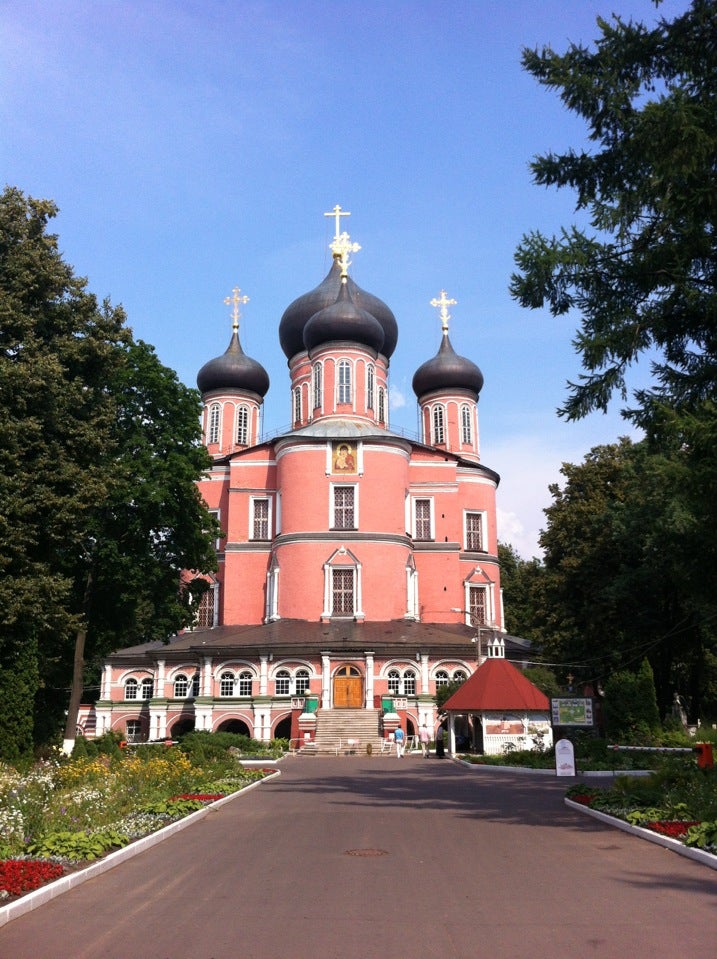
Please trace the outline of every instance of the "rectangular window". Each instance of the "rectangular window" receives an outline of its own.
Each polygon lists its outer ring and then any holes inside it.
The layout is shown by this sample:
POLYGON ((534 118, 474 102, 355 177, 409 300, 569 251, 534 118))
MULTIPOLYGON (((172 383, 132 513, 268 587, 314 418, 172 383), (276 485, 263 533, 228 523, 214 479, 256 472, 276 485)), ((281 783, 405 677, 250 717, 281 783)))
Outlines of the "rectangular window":
POLYGON ((386 419, 385 412, 385 391, 380 387, 378 394, 378 419, 380 423, 384 423, 386 419))
POLYGON ((475 586, 469 587, 469 604, 468 608, 470 616, 470 625, 474 626, 487 624, 487 591, 485 587, 475 586))
POLYGON ((269 500, 265 498, 254 498, 252 501, 252 529, 251 540, 270 540, 269 521, 269 500))
POLYGON ((367 371, 367 384, 366 393, 367 397, 366 404, 368 410, 373 410, 374 406, 374 394, 375 372, 373 365, 369 365, 367 371))
POLYGON ((294 420, 296 423, 300 423, 302 414, 301 411, 301 390, 298 386, 294 391, 294 420))
POLYGON ((333 529, 355 529, 355 487, 351 486, 333 486, 333 529))
POLYGON ((320 408, 322 404, 322 365, 318 363, 313 368, 313 405, 315 409, 320 408))
POLYGON ((433 540, 431 517, 431 499, 416 499, 414 502, 414 539, 424 541, 433 540))
POLYGON ((128 720, 126 726, 126 734, 127 742, 132 743, 139 743, 142 739, 142 724, 140 720, 128 720))
POLYGON ((483 551, 483 514, 475 512, 467 512, 465 515, 465 547, 467 551, 483 551))
POLYGON ((461 410, 462 443, 469 446, 472 442, 471 413, 469 406, 463 406, 461 410))
POLYGON ((215 593, 214 588, 210 588, 201 595, 199 606, 197 620, 197 629, 203 629, 213 628, 214 624, 215 593))
POLYGON ((352 615, 354 612, 354 573, 353 569, 334 569, 332 572, 332 615, 337 616, 352 615))
POLYGON ((238 696, 252 696, 252 675, 248 672, 242 672, 239 677, 238 686, 238 696))
POLYGON ((436 406, 433 411, 433 444, 444 444, 444 411, 442 406, 436 406))
POLYGON ((341 361, 338 365, 338 378, 337 401, 340 404, 346 404, 351 403, 351 368, 348 361, 341 361))
POLYGON ((219 442, 220 420, 220 416, 221 410, 219 404, 213 404, 210 408, 209 415, 208 442, 213 444, 219 442))

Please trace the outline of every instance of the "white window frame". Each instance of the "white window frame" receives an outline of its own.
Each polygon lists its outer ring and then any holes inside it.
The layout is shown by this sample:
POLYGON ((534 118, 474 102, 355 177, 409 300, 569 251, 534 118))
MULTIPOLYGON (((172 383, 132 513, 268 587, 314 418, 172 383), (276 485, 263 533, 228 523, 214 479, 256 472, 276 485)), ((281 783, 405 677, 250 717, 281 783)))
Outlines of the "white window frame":
MULTIPOLYGON (((219 509, 208 509, 209 514, 215 518, 218 524, 222 523, 221 522, 221 514, 219 509)), ((215 550, 220 552, 221 546, 221 537, 217 537, 215 541, 215 550)))
POLYGON ((209 407, 207 417, 207 442, 210 444, 219 444, 221 437, 221 405, 217 402, 212 402, 209 407))
POLYGON ((432 445, 445 445, 445 410, 442 405, 438 404, 433 407, 431 414, 432 445))
POLYGON ((124 697, 125 701, 134 701, 139 700, 139 683, 137 679, 132 676, 125 681, 124 688, 124 697))
POLYGON ((318 362, 313 365, 313 382, 312 386, 313 392, 313 405, 314 409, 321 409, 323 397, 323 389, 322 385, 323 379, 323 368, 321 363, 318 362))
POLYGON ((461 433, 462 443, 466 445, 472 445, 473 441, 471 436, 473 435, 471 410, 468 404, 461 405, 461 433))
POLYGON ((272 540, 272 498, 269 496, 250 496, 250 503, 249 532, 249 540, 256 542, 266 542, 272 540), (266 503, 267 507, 266 526, 267 537, 256 536, 256 523, 264 520, 257 518, 256 512, 258 503, 266 503))
POLYGON ((492 622, 491 607, 491 596, 489 587, 485 584, 469 583, 466 586, 465 609, 468 611, 466 615, 466 625, 476 628, 479 627, 487 626, 492 622), (482 605, 483 611, 483 618, 475 611, 480 609, 482 605), (475 601, 481 593, 483 597, 482 603, 475 601))
POLYGON ((358 530, 359 526, 359 488, 358 484, 343 483, 330 483, 330 490, 329 519, 329 530, 358 530), (336 519, 337 513, 336 492, 340 489, 353 489, 353 526, 336 526, 336 519))
POLYGON ((294 410, 294 422, 299 424, 302 420, 302 411, 301 386, 295 387, 293 392, 294 410))
POLYGON ((218 583, 212 583, 209 588, 202 594, 197 608, 196 629, 214 628, 217 624, 218 614, 218 583), (204 625, 200 622, 203 613, 207 619, 211 618, 211 625, 204 625))
POLYGON ((366 383, 366 406, 367 410, 374 410, 375 390, 375 368, 373 364, 367 364, 366 383))
POLYGON ((126 722, 126 739, 128 743, 135 743, 142 742, 143 735, 142 724, 142 720, 132 719, 128 719, 126 722))
POLYGON ((337 405, 351 405, 353 397, 352 381, 353 377, 352 365, 350 361, 346 359, 338 360, 336 371, 336 399, 337 405))
POLYGON ((275 691, 275 695, 283 697, 291 695, 292 678, 289 670, 282 668, 276 672, 274 677, 275 691), (279 684, 280 680, 282 684, 282 691, 279 691, 279 684), (285 687, 285 692, 284 689, 284 683, 285 687))
POLYGON ((144 678, 141 682, 139 687, 140 699, 145 701, 153 698, 154 694, 154 680, 151 678, 144 678))
POLYGON ((243 404, 236 407, 235 414, 235 437, 237 445, 249 445, 249 434, 250 410, 247 405, 243 404))
POLYGON ((434 501, 433 497, 423 496, 412 497, 412 534, 414 541, 421 542, 435 541, 435 524, 434 501), (418 503, 428 503, 429 517, 428 515, 429 532, 429 536, 418 536, 418 503))
POLYGON ((387 424, 386 407, 386 392, 383 387, 379 387, 378 394, 378 419, 379 423, 387 424))
POLYGON ((184 672, 176 675, 173 681, 173 698, 178 699, 184 699, 189 697, 190 685, 190 681, 188 677, 184 672))
POLYGON ((253 694, 253 686, 254 676, 250 670, 242 670, 237 676, 235 684, 237 695, 241 697, 251 697, 253 694))
POLYGON ((487 522, 487 512, 480 510, 464 510, 463 515, 464 552, 486 552, 487 522), (479 549, 475 549, 469 546, 469 533, 474 535, 474 531, 469 531, 469 517, 474 516, 479 517, 480 523, 480 545, 479 549))
POLYGON ((235 696, 236 682, 236 675, 230 670, 223 670, 219 677, 219 698, 231 698, 235 696), (229 689, 229 685, 231 682, 231 689, 229 689))

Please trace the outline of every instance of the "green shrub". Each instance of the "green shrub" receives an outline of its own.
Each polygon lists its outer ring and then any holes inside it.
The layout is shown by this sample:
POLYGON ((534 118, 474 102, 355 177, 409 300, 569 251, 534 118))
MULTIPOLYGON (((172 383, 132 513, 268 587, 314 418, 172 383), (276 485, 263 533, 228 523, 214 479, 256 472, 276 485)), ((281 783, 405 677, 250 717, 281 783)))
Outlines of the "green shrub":
POLYGON ((119 848, 128 844, 129 840, 125 835, 114 830, 105 830, 94 833, 62 831, 51 833, 29 844, 28 851, 31 855, 41 858, 57 858, 74 861, 90 861, 101 857, 114 848, 119 848))

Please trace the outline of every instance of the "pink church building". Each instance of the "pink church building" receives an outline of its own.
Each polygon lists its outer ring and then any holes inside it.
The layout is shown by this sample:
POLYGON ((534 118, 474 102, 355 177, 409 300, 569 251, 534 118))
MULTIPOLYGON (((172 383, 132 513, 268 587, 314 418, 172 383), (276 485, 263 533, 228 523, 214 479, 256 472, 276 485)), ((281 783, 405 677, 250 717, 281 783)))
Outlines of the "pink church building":
POLYGON ((341 211, 337 206, 332 267, 321 283, 289 304, 278 324, 278 340, 287 360, 291 429, 267 439, 262 433, 262 406, 270 385, 264 366, 244 353, 239 336, 240 310, 246 300, 236 288, 228 301, 233 307, 233 332, 226 352, 202 365, 196 380, 203 400, 203 433, 213 465, 198 487, 224 533, 217 543, 218 571, 199 608, 195 627, 162 644, 147 644, 115 652, 104 664, 100 701, 80 715, 86 735, 117 729, 134 741, 170 738, 189 729, 237 731, 261 740, 285 737, 306 749, 381 748, 398 724, 411 736, 425 723, 432 732, 437 722, 434 694, 440 685, 471 675, 486 656, 520 659, 526 650, 504 633, 497 549, 496 492, 500 477, 480 460, 478 401, 484 378, 477 364, 455 352, 448 331, 450 300, 443 290, 430 304, 438 310, 437 352, 417 369, 412 381, 420 413, 420 435, 411 439, 390 429, 389 365, 399 339, 396 317, 381 299, 359 288, 348 273, 349 255, 359 249, 339 227, 341 211))

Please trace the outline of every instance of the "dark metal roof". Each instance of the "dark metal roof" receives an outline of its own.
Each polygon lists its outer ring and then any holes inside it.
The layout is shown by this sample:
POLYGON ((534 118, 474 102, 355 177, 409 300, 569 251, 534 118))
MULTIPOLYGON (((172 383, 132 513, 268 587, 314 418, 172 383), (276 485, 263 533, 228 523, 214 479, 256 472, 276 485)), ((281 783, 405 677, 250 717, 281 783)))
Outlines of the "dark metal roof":
POLYGON ((483 375, 478 366, 470 360, 456 354, 450 342, 448 335, 444 333, 440 347, 436 356, 422 364, 414 375, 412 383, 414 392, 419 398, 434 390, 457 389, 466 389, 478 397, 484 381, 483 375))
POLYGON ((239 389, 255 393, 262 397, 266 394, 269 388, 269 377, 263 366, 243 352, 239 339, 238 332, 234 330, 229 346, 224 354, 209 361, 201 368, 197 376, 197 384, 200 391, 204 394, 214 391, 239 389))
POLYGON ((381 352, 384 340, 384 333, 381 324, 371 313, 356 306, 351 296, 347 283, 342 283, 335 302, 314 314, 304 326, 303 335, 304 346, 310 351, 320 345, 331 341, 347 341, 359 343, 368 346, 377 352, 381 352))

